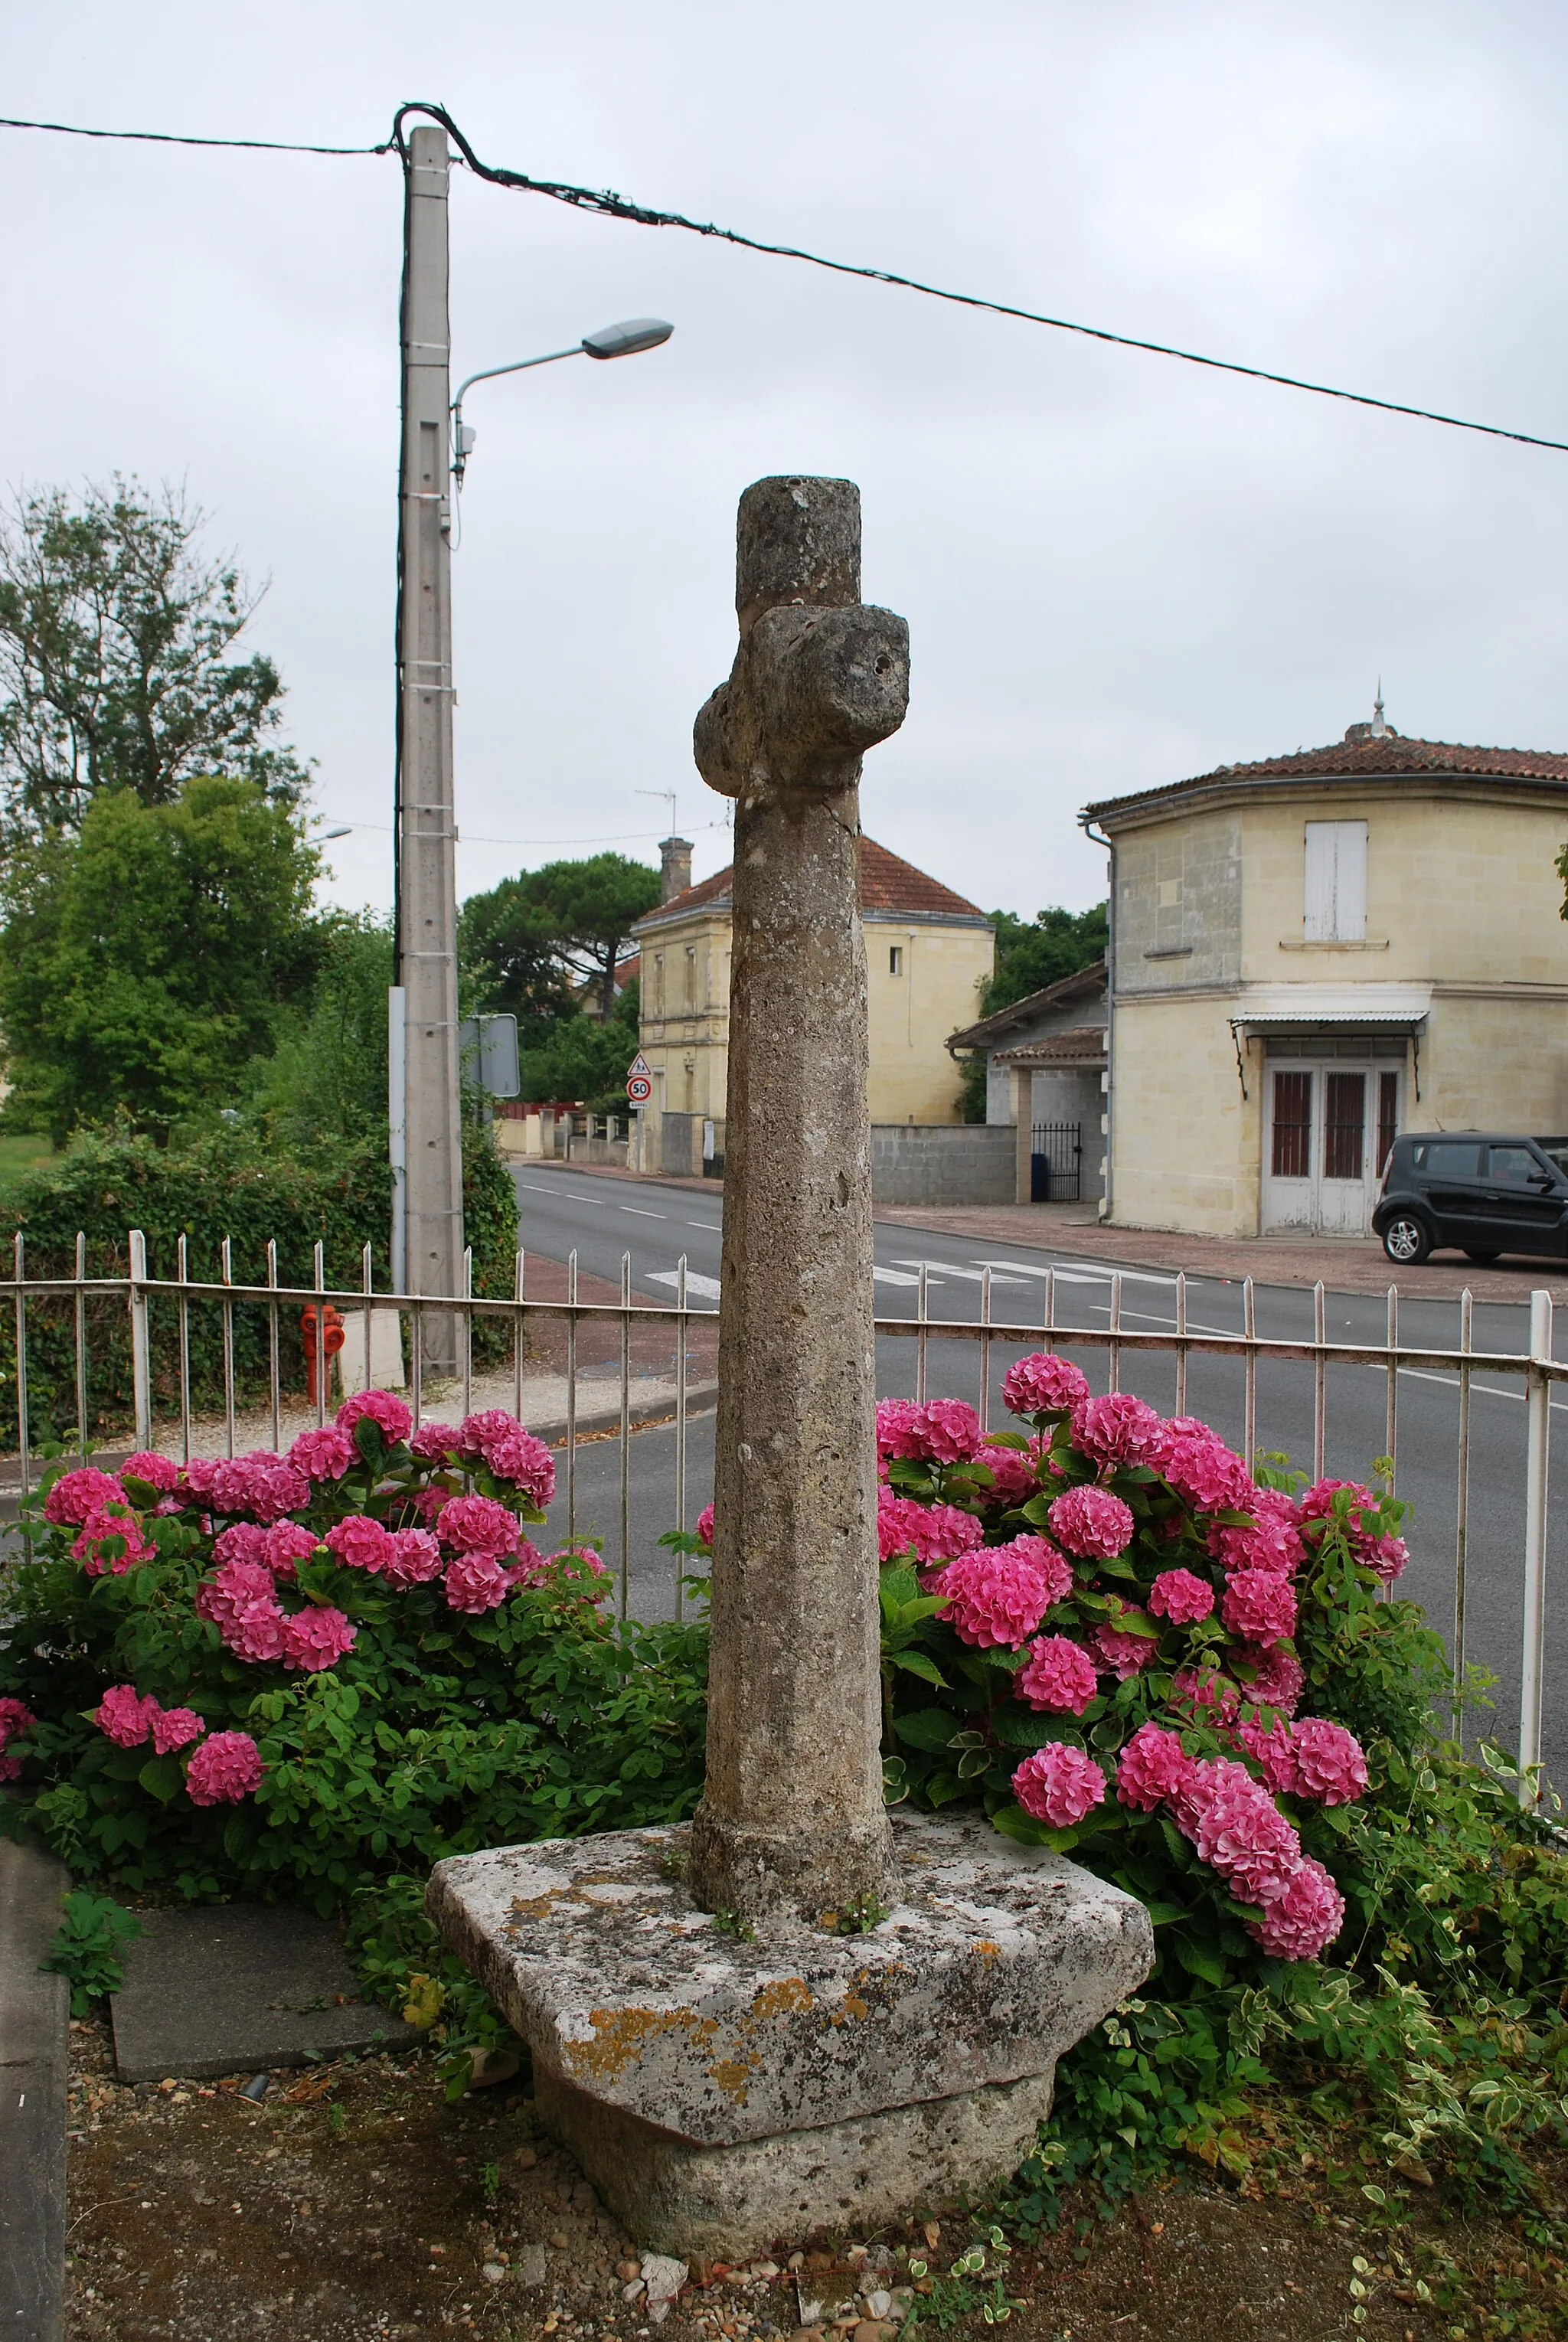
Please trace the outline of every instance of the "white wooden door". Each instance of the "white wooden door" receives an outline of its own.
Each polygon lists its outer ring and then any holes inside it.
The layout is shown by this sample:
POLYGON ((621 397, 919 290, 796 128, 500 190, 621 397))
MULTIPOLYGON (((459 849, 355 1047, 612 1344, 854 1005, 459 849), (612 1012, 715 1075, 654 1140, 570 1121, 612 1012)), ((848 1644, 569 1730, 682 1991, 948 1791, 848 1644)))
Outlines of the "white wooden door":
POLYGON ((1264 1232, 1357 1236, 1368 1235, 1383 1163, 1399 1125, 1400 1076, 1387 1066, 1330 1063, 1290 1065, 1269 1063, 1263 1157, 1262 1227, 1264 1232))

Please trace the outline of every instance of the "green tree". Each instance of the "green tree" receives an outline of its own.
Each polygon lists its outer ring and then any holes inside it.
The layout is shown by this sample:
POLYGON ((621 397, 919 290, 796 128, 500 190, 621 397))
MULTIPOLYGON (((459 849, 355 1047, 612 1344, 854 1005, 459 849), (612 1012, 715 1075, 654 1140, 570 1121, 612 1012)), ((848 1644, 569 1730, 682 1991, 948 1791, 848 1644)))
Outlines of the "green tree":
POLYGON ((626 1112, 624 1084, 626 1069, 638 1049, 638 985, 633 980, 618 1000, 613 1016, 607 1020, 575 1013, 557 1023, 542 1045, 524 1052, 522 1060, 522 1096, 528 1100, 542 1102, 579 1101, 592 1112, 626 1112))
POLYGON ((488 1008, 511 1008, 519 1017, 521 1041, 525 1015, 534 1029, 561 1016, 569 987, 591 981, 598 994, 598 1015, 609 1019, 614 1009, 614 971, 635 922, 660 901, 660 875, 649 866, 611 851, 581 860, 561 860, 504 882, 487 894, 469 898, 463 911, 464 950, 488 1008))
POLYGON ((258 602, 231 560, 207 560, 196 546, 205 515, 175 489, 155 495, 117 475, 106 488, 91 485, 75 500, 65 489, 23 492, 0 519, 0 823, 11 839, 76 827, 95 795, 125 789, 150 806, 172 804, 187 780, 201 774, 245 778, 288 804, 297 801, 307 775, 279 736, 284 688, 275 665, 261 654, 239 661, 229 656, 258 602))
MULTIPOLYGON (((981 1016, 988 1016, 1105 957, 1108 946, 1108 904, 1102 903, 1076 915, 1058 906, 1042 909, 1032 922, 998 909, 990 915, 995 929, 995 961, 994 974, 981 994, 981 1016)), ((974 1053, 963 1062, 960 1104, 964 1121, 978 1124, 985 1119, 986 1062, 984 1053, 974 1053)))
POLYGON ((254 781, 215 776, 191 779, 173 804, 150 806, 124 787, 94 797, 75 836, 57 832, 13 855, 6 871, 0 948, 0 1026, 12 1092, 5 1116, 13 1127, 45 1129, 61 1144, 76 1126, 124 1115, 134 1127, 166 1136, 175 1124, 238 1101, 250 1086, 252 1059, 271 1053, 278 1006, 309 996, 321 951, 310 898, 319 860, 294 814, 254 781))
POLYGON ((275 1014, 272 1054, 255 1066, 253 1106, 269 1131, 305 1149, 323 1141, 338 1146, 373 1140, 381 1147, 386 1144, 388 1088, 388 991, 394 971, 391 921, 367 913, 328 915, 317 926, 318 973, 309 1000, 285 1003, 275 1014))

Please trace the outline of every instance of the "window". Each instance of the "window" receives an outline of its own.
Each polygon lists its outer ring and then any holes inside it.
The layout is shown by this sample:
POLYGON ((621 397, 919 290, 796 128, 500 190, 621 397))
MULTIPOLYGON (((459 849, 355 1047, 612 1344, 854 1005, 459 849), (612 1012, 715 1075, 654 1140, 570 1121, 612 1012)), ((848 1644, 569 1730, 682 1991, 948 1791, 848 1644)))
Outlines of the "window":
POLYGON ((1523 1145, 1490 1146, 1487 1176, 1491 1180, 1522 1187, 1533 1178, 1544 1178, 1545 1175, 1533 1150, 1523 1145))
POLYGON ((1312 1074, 1305 1072, 1276 1072, 1273 1078, 1273 1101, 1272 1176, 1277 1178, 1307 1178, 1310 1175, 1312 1074))
POLYGON ((695 947, 689 946, 685 947, 684 969, 684 1009, 689 1015, 694 1011, 695 1004, 696 958, 695 947))
POLYGON ((1365 821, 1308 822, 1304 826, 1305 843, 1303 932, 1306 942, 1353 942, 1365 940, 1367 846, 1367 825, 1365 821))
POLYGON ((1380 1176, 1385 1166, 1397 1133, 1398 1076, 1393 1071, 1383 1071, 1379 1076, 1379 1098, 1376 1168, 1380 1176))
POLYGON ((1443 1142, 1423 1143, 1413 1146, 1412 1158, 1414 1167, 1424 1170, 1431 1178, 1475 1178, 1478 1175, 1480 1150, 1476 1143, 1443 1142))
POLYGON ((664 966, 663 954, 656 954, 654 957, 654 970, 652 990, 652 1010, 655 1016, 662 1017, 664 1012, 664 966))
POLYGON ((892 976, 900 976, 903 972, 904 952, 902 946, 889 946, 889 972, 892 976))
POLYGON ((1363 1178, 1366 1076, 1361 1073, 1334 1073, 1325 1076, 1323 1176, 1325 1179, 1353 1181, 1363 1178))

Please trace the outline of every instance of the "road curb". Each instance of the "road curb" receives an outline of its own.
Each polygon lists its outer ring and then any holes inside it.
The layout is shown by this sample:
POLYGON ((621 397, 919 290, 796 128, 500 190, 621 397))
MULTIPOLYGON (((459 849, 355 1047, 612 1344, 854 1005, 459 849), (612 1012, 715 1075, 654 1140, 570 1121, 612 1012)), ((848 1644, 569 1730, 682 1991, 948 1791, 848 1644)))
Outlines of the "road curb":
POLYGON ((59 2342, 63 2328, 66 2183, 65 2161, 69 1997, 65 1977, 41 1972, 39 1965, 59 1928, 61 1899, 70 1882, 65 1866, 32 1846, 0 1839, 0 2335, 22 2342, 59 2342))

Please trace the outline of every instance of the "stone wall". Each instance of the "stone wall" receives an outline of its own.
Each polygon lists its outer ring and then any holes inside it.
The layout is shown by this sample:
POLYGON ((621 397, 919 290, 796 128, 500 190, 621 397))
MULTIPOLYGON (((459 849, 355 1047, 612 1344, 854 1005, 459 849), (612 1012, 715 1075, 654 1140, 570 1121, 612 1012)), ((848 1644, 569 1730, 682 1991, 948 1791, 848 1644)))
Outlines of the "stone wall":
POLYGON ((1015 1138, 1012 1126, 872 1125, 872 1176, 874 1203, 912 1205, 987 1204, 1014 1202, 1015 1173, 1015 1138))

